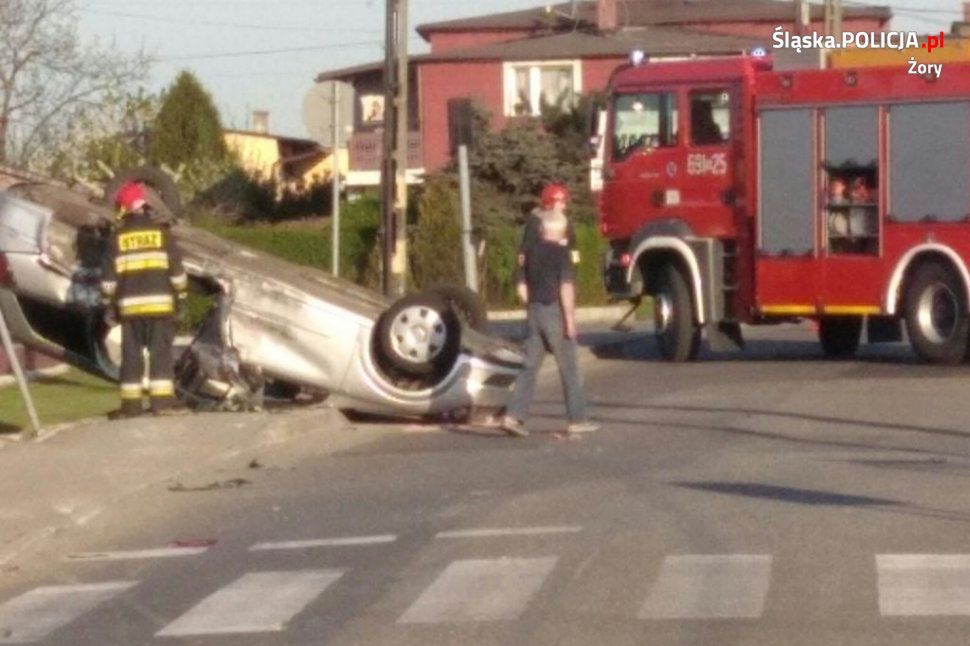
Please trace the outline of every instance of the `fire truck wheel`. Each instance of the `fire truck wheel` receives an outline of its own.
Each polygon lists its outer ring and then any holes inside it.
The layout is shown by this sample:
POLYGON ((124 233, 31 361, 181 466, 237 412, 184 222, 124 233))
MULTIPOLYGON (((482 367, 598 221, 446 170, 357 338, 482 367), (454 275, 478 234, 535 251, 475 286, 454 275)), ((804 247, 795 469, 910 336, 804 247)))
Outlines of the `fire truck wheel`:
POLYGON ((913 348, 923 360, 934 363, 952 365, 960 364, 967 353, 970 324, 968 320, 966 289, 959 278, 945 266, 937 263, 925 263, 917 268, 906 290, 904 313, 907 331, 913 348))
POLYGON ((694 308, 690 289, 682 271, 673 265, 667 264, 660 269, 654 296, 654 314, 655 332, 660 353, 664 360, 674 362, 685 362, 696 358, 700 342, 700 329, 694 322, 694 308))
POLYGON ((858 348, 860 340, 863 319, 859 317, 824 317, 819 322, 819 337, 823 351, 826 357, 833 358, 846 358, 854 354, 858 348))

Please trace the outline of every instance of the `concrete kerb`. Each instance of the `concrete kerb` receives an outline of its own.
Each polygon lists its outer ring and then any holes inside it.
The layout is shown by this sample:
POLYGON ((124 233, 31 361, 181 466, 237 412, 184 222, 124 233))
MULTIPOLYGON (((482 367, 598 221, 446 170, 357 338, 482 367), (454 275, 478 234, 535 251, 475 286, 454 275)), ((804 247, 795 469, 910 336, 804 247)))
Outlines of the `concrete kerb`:
MULTIPOLYGON (((576 309, 576 321, 578 326, 611 326, 617 323, 629 310, 629 305, 624 303, 599 307, 582 307, 576 309)), ((495 334, 508 337, 524 337, 526 332, 525 324, 526 312, 523 308, 518 310, 494 311, 488 312, 489 328, 495 334)))

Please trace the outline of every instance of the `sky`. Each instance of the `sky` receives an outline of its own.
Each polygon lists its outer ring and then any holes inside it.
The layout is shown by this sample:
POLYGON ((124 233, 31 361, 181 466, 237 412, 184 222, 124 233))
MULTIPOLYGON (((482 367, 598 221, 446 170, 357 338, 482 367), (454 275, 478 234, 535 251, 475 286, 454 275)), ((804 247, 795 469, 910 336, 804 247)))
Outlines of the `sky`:
MULTIPOLYGON (((270 132, 297 137, 308 136, 301 117, 302 102, 319 72, 383 59, 385 0, 76 0, 80 16, 79 28, 83 38, 113 45, 123 52, 145 51, 155 60, 145 85, 148 91, 161 91, 183 68, 193 71, 210 91, 227 127, 247 129, 252 110, 268 110, 270 132)), ((425 53, 428 47, 413 28, 420 24, 546 5, 545 0, 410 0, 410 53, 425 53)), ((924 32, 949 31, 950 23, 961 16, 961 0, 868 0, 864 3, 894 7, 893 29, 924 32)), ((861 3, 844 0, 845 6, 861 3)))

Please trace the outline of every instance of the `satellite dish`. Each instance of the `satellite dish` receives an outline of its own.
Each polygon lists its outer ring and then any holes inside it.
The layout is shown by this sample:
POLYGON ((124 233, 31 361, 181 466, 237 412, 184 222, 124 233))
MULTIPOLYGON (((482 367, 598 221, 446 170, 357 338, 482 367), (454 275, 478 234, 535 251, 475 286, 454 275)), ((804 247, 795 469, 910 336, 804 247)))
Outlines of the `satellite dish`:
POLYGON ((335 87, 338 99, 338 129, 336 146, 340 147, 346 145, 349 135, 353 131, 355 94, 354 89, 350 84, 339 81, 325 81, 314 85, 305 95, 302 108, 303 122, 311 138, 326 148, 333 148, 333 109, 332 105, 335 87))

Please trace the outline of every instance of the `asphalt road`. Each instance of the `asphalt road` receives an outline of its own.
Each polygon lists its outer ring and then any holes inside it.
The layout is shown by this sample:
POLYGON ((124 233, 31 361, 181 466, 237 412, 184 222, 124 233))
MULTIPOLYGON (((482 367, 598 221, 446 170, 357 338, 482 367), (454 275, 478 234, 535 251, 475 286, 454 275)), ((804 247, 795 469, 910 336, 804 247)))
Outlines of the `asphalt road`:
MULTIPOLYGON (((201 469, 128 494, 82 525, 58 533, 0 567, 0 643, 31 640, 49 644, 411 644, 892 645, 966 644, 970 618, 970 390, 968 369, 920 366, 905 346, 864 347, 856 361, 824 361, 808 327, 759 329, 744 354, 708 355, 691 365, 657 363, 653 344, 640 335, 586 334, 582 360, 594 416, 604 430, 575 438, 563 437, 558 384, 550 360, 526 439, 513 439, 486 430, 363 423, 316 425, 313 412, 293 417, 300 429, 258 449, 240 446, 227 466, 201 469)), ((217 417, 185 421, 212 427, 217 417)))

